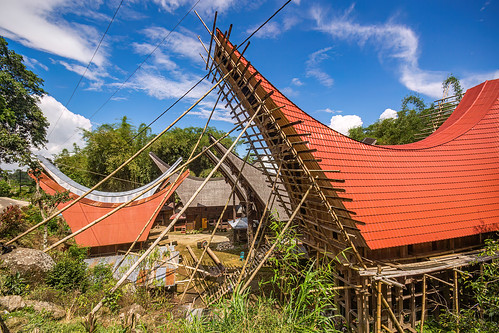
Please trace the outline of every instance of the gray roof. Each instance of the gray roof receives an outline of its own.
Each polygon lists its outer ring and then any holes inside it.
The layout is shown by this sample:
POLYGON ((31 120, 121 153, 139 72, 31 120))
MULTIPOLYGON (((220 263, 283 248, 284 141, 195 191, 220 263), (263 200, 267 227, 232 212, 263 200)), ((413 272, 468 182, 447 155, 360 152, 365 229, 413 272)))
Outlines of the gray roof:
MULTIPOLYGON (((219 177, 215 178, 211 178, 193 201, 190 206, 196 207, 225 206, 229 193, 231 193, 232 188, 223 177, 219 177)), ((177 189, 176 192, 183 203, 187 202, 201 185, 205 178, 190 176, 188 176, 177 189)), ((151 158, 161 171, 166 170, 170 166, 153 153, 151 151, 149 154, 151 158)), ((236 190, 236 205, 240 204, 240 195, 238 195, 236 190)), ((232 206, 232 197, 229 202, 229 206, 232 206)))
MULTIPOLYGON (((269 186, 265 175, 261 171, 251 164, 247 163, 243 169, 240 182, 246 184, 256 196, 263 208, 265 205, 270 195, 272 190, 269 186)), ((241 158, 231 152, 228 156, 224 163, 230 166, 229 169, 233 178, 235 179, 244 162, 241 158)), ((275 201, 274 204, 270 211, 276 210, 280 219, 286 221, 289 217, 284 208, 275 201)), ((214 148, 221 154, 226 154, 227 149, 222 143, 215 143, 214 148)), ((212 143, 216 141, 215 137, 210 136, 210 140, 212 143)), ((210 159, 214 157, 209 155, 210 159)), ((283 187, 277 184, 277 187, 283 187)))
MULTIPOLYGON (((171 168, 164 170, 163 174, 153 181, 145 185, 130 191, 116 192, 106 192, 94 190, 85 197, 94 201, 106 203, 124 203, 130 200, 144 190, 159 180, 166 180, 167 176, 179 165, 183 158, 179 158, 171 168)), ((63 173, 45 157, 39 155, 37 158, 40 164, 48 175, 63 188, 79 196, 80 196, 89 191, 90 189, 74 181, 63 173)), ((160 182, 158 184, 146 192, 135 200, 143 199, 153 195, 161 184, 160 182)))

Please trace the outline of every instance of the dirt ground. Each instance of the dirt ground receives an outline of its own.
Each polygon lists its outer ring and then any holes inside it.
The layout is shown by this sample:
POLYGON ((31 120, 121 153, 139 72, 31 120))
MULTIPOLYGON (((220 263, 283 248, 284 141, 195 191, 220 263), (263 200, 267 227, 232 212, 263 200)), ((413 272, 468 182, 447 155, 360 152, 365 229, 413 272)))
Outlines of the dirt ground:
POLYGON ((29 205, 29 202, 25 201, 18 200, 5 197, 0 197, 0 211, 1 211, 6 207, 10 205, 17 205, 22 207, 25 206, 29 205))
MULTIPOLYGON (((171 242, 176 241, 178 244, 175 249, 179 251, 182 256, 190 258, 185 246, 189 245, 193 250, 195 254, 199 257, 203 250, 197 247, 198 242, 208 241, 211 235, 211 231, 206 230, 200 233, 185 234, 178 232, 172 232, 168 233, 168 239, 161 241, 159 245, 165 245, 171 242)), ((242 262, 240 259, 240 252, 245 251, 242 246, 238 246, 234 249, 229 251, 218 251, 214 248, 216 244, 230 241, 232 235, 231 230, 227 232, 217 232, 214 236, 210 247, 220 260, 222 263, 231 267, 238 266, 242 266, 242 262)), ((165 226, 155 226, 151 231, 149 237, 149 241, 156 239, 159 234, 165 229, 165 226)), ((202 261, 204 262, 210 259, 206 254, 202 261)))

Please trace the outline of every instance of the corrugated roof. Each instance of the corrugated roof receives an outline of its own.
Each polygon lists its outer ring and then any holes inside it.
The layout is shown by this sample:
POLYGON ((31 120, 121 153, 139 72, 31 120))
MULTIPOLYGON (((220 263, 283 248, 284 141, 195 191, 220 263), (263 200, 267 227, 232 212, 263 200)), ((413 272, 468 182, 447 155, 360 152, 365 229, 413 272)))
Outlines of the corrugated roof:
MULTIPOLYGON (((370 249, 378 249, 455 238, 499 230, 499 80, 488 81, 468 90, 461 103, 445 123, 434 133, 420 142, 397 146, 373 146, 353 140, 337 132, 313 118, 290 101, 259 73, 255 75, 256 80, 262 80, 261 85, 267 92, 275 91, 271 98, 277 106, 282 106, 282 113, 288 122, 303 121, 293 126, 298 133, 310 133, 308 149, 318 149, 312 153, 323 170, 341 170, 341 178, 346 180, 342 186, 346 191, 345 195, 354 201, 343 203, 347 209, 356 212, 355 219, 366 223, 357 226, 370 249)), ((338 178, 338 174, 326 173, 330 178, 338 178)), ((250 65, 249 71, 254 74, 255 68, 250 65)), ((241 62, 247 63, 243 56, 241 62)))

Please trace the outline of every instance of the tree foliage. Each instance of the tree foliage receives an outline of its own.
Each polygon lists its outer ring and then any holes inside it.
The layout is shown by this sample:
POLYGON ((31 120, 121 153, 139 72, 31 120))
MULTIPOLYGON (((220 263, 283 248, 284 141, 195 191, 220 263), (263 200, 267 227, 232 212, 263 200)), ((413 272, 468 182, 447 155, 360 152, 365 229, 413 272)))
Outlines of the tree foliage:
MULTIPOLYGON (((137 128, 128 122, 127 118, 123 117, 121 122, 113 124, 105 124, 92 131, 84 131, 84 137, 87 146, 81 148, 75 145, 72 152, 65 149, 56 157, 55 162, 64 173, 77 182, 90 187, 112 172, 154 137, 149 128, 143 123, 137 128)), ((165 133, 157 142, 117 173, 115 177, 102 186, 101 190, 110 191, 122 191, 136 188, 155 179, 161 173, 149 157, 147 152, 151 151, 167 163, 172 164, 181 156, 185 161, 189 158, 191 151, 202 132, 202 128, 194 127, 174 128, 170 131, 165 133)), ((189 165, 192 174, 198 176, 206 176, 213 166, 209 159, 203 156, 189 165)), ((203 147, 209 145, 207 133, 220 138, 223 132, 209 126, 195 153, 200 153, 203 147)), ((227 138, 222 141, 226 144, 232 144, 232 138, 227 138)))
MULTIPOLYGON (((354 139, 360 141, 367 137, 373 138, 377 139, 377 144, 386 145, 397 145, 411 143, 417 141, 417 135, 430 125, 431 117, 426 116, 435 110, 433 104, 427 106, 421 97, 416 94, 410 94, 403 99, 401 105, 401 109, 397 114, 397 118, 381 119, 366 127, 359 126, 349 130, 349 137, 354 139)), ((459 101, 464 93, 459 80, 451 74, 443 81, 442 85, 444 96, 448 94, 449 89, 452 88, 459 101)))
POLYGON ((349 131, 349 136, 354 139, 360 141, 367 137, 376 138, 377 144, 388 145, 395 145, 411 143, 416 141, 416 134, 427 126, 426 120, 421 116, 430 112, 432 107, 427 107, 422 99, 417 95, 407 95, 402 101, 401 111, 397 112, 397 118, 391 118, 380 120, 366 127, 358 127, 354 128, 349 131))
POLYGON ((30 154, 30 148, 34 147, 39 148, 43 147, 46 142, 46 131, 49 124, 37 104, 39 97, 45 93, 42 88, 43 80, 27 69, 22 62, 23 60, 22 56, 8 49, 8 43, 0 36, 0 161, 7 163, 18 162, 22 164, 27 164, 31 161, 30 154))
POLYGON ((454 91, 454 95, 458 96, 458 100, 461 100, 463 94, 463 90, 460 83, 459 79, 458 79, 453 75, 451 74, 443 81, 442 86, 444 93, 448 92, 449 89, 452 85, 452 87, 454 91))

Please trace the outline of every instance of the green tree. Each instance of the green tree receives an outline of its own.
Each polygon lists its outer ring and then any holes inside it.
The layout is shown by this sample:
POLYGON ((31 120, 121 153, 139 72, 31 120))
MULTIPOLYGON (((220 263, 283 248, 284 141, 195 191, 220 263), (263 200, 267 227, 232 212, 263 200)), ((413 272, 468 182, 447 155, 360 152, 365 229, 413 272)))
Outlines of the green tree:
POLYGON ((358 127, 354 128, 349 131, 349 136, 354 139, 360 141, 366 137, 377 138, 377 144, 388 145, 395 145, 411 143, 416 141, 416 134, 420 132, 426 125, 426 120, 421 116, 427 113, 431 107, 427 108, 423 100, 417 95, 408 95, 402 100, 401 111, 397 112, 397 119, 392 118, 380 120, 366 127, 358 127))
MULTIPOLYGON (((190 155, 191 151, 201 134, 203 129, 199 127, 189 127, 185 128, 175 128, 163 135, 153 146, 152 151, 160 158, 167 163, 173 164, 178 157, 182 157, 186 161, 190 155)), ((204 177, 212 170, 213 166, 212 162, 207 157, 203 156, 189 165, 189 169, 194 176, 204 177)), ((195 153, 196 154, 200 153, 204 147, 209 146, 209 142, 208 133, 218 139, 225 133, 213 127, 208 127, 195 153)), ((232 143, 233 139, 229 137, 222 140, 222 143, 229 147, 232 143)))
POLYGON ((39 97, 46 93, 41 87, 44 81, 24 66, 22 56, 8 49, 8 43, 0 36, 0 161, 7 163, 17 162, 23 164, 31 163, 30 148, 42 148, 46 142, 46 131, 49 124, 37 104, 39 97))
POLYGON ((460 101, 463 95, 463 90, 460 83, 459 79, 457 78, 452 74, 451 74, 443 81, 442 85, 444 96, 448 95, 449 87, 450 89, 451 85, 454 91, 454 95, 458 96, 458 100, 460 101))
MULTIPOLYGON (((127 118, 123 117, 121 122, 113 124, 105 124, 92 131, 84 131, 86 146, 81 149, 75 145, 73 151, 63 150, 55 159, 55 164, 68 176, 81 184, 90 187, 112 172, 154 137, 150 129, 143 123, 137 128, 129 123, 127 118)), ((103 185, 101 190, 110 191, 120 191, 129 190, 151 181, 161 173, 149 157, 147 152, 152 151, 167 163, 172 164, 180 157, 187 160, 194 146, 202 132, 202 128, 196 127, 174 128, 165 134, 154 144, 125 167, 113 178, 103 185)), ((214 166, 208 158, 203 156, 192 163, 189 167, 193 175, 202 177, 207 175, 214 166)), ((195 153, 201 152, 202 148, 209 145, 208 133, 219 139, 225 133, 209 126, 195 153)), ((234 141, 230 138, 225 138, 222 142, 228 146, 234 141)))

